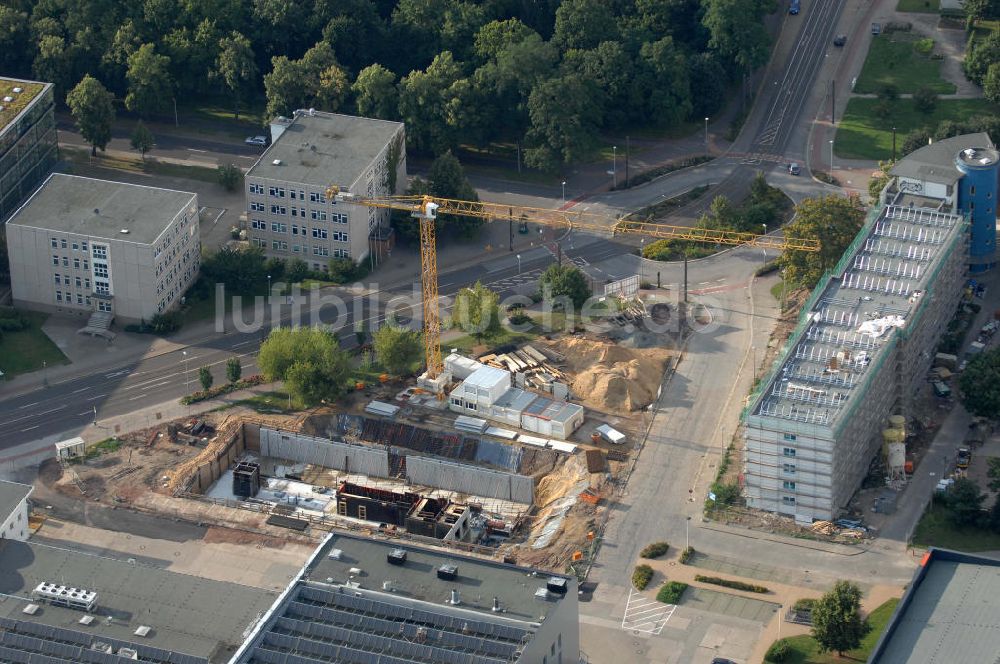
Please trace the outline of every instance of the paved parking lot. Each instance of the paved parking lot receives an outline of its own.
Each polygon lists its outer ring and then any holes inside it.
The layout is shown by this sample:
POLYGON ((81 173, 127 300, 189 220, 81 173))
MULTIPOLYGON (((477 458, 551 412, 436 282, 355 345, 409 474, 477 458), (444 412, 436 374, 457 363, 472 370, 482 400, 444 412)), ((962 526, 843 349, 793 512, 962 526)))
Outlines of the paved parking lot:
POLYGON ((686 593, 683 602, 685 607, 762 623, 770 621, 781 606, 777 603, 741 597, 704 588, 690 587, 686 593))

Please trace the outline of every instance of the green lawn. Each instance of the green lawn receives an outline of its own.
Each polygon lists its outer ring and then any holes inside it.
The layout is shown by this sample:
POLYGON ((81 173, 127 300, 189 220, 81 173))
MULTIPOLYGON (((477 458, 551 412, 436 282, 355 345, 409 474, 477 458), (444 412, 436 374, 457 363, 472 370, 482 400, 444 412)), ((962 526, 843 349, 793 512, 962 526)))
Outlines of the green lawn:
POLYGON ((940 4, 939 0, 899 0, 897 6, 897 11, 904 12, 938 13, 940 9, 940 4))
POLYGON ((918 40, 916 36, 909 33, 893 32, 873 39, 861 73, 853 91, 858 94, 876 93, 886 84, 894 85, 898 93, 912 93, 921 87, 926 86, 941 94, 950 94, 956 91, 955 85, 942 79, 939 72, 942 61, 933 59, 928 55, 919 54, 914 46, 918 40))
POLYGON ((974 116, 1000 113, 1000 108, 984 99, 957 99, 939 100, 933 113, 923 114, 916 110, 911 99, 899 99, 893 103, 893 112, 885 119, 875 116, 874 109, 879 99, 852 97, 836 134, 835 153, 838 157, 876 160, 892 158, 892 126, 897 128, 897 152, 907 132, 923 127, 936 128, 940 122, 946 119, 964 121, 974 116))
POLYGON ((304 410, 305 406, 293 397, 289 402, 289 394, 285 391, 272 391, 254 395, 255 396, 238 401, 235 405, 239 405, 246 406, 260 413, 273 414, 284 414, 304 410))
MULTIPOLYGON (((513 332, 505 328, 500 334, 481 343, 488 348, 512 344, 520 344, 529 342, 538 336, 536 332, 513 332)), ((461 352, 466 354, 471 353, 473 347, 481 344, 472 335, 463 335, 452 339, 442 340, 441 345, 442 353, 446 355, 450 352, 452 348, 456 348, 461 352)))
POLYGON ((872 630, 863 640, 860 649, 846 652, 844 658, 838 657, 836 653, 819 653, 819 644, 809 635, 800 635, 784 639, 792 649, 789 656, 783 660, 783 664, 837 664, 845 661, 866 662, 885 628, 900 599, 891 599, 875 609, 868 617, 872 630))
POLYGON ((969 552, 996 550, 1000 549, 1000 534, 994 533, 982 528, 970 527, 956 527, 952 522, 949 510, 941 506, 932 503, 922 517, 914 532, 913 543, 918 546, 932 546, 969 552))
MULTIPOLYGON (((154 175, 191 179, 212 183, 218 183, 218 169, 155 161, 148 158, 144 160, 137 154, 133 157, 122 157, 112 156, 98 152, 97 157, 91 157, 89 149, 70 146, 60 146, 60 157, 77 167, 72 169, 76 174, 78 167, 84 174, 88 169, 101 168, 129 172, 139 174, 154 175)), ((155 157, 155 150, 146 154, 155 157)))
POLYGON ((20 374, 27 373, 42 369, 44 361, 48 367, 69 363, 68 359, 50 339, 41 331, 41 327, 47 318, 47 314, 28 311, 20 311, 30 322, 30 327, 23 331, 11 332, 3 332, 0 338, 0 369, 8 378, 20 374))

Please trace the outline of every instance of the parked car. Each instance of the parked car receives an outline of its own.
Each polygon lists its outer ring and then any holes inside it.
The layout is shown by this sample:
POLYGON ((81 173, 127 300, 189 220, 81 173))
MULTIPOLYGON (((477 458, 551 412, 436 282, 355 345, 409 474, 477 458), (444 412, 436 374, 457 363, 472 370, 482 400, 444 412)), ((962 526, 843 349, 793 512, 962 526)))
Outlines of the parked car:
POLYGON ((800 0, 791 0, 789 7, 789 14, 794 15, 799 14, 800 10, 800 0))
POLYGON ((834 46, 838 47, 842 47, 846 44, 847 36, 843 34, 837 35, 833 41, 834 46))
POLYGON ((257 135, 259 136, 253 136, 245 138, 245 144, 249 145, 258 146, 267 146, 267 138, 264 136, 257 135))
POLYGON ((971 460, 971 452, 969 448, 962 447, 958 449, 956 462, 956 466, 960 469, 966 469, 969 467, 971 460))
POLYGON ((788 170, 789 174, 797 176, 801 173, 801 169, 799 164, 795 162, 789 163, 788 170))
POLYGON ((880 23, 871 23, 871 34, 876 36, 880 34, 882 30, 882 27, 880 23))

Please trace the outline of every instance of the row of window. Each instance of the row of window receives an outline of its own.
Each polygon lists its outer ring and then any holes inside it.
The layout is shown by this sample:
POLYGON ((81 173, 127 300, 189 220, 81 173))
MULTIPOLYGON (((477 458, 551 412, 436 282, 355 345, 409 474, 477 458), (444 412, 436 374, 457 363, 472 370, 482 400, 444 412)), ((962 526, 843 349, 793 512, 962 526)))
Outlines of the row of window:
MULTIPOLYGON (((311 252, 313 256, 324 257, 350 258, 350 251, 346 249, 335 248, 331 249, 325 246, 315 245, 311 245, 311 252)), ((270 248, 275 251, 289 251, 289 243, 285 241, 271 240, 270 244, 270 248)), ((291 249, 292 253, 300 253, 307 254, 310 250, 310 245, 291 244, 291 249)), ((268 248, 268 241, 260 238, 251 238, 251 244, 256 247, 264 248, 268 248)), ((344 241, 346 241, 346 235, 344 241)))
MULTIPOLYGON (((329 220, 334 223, 347 224, 349 219, 348 214, 334 213, 328 214, 325 210, 310 210, 309 216, 312 220, 319 221, 325 221, 329 220)), ((291 211, 289 215, 289 208, 283 205, 272 204, 269 212, 273 215, 290 216, 294 218, 300 218, 305 219, 307 216, 305 207, 290 207, 291 211)), ((251 203, 251 211, 264 212, 264 204, 259 204, 251 203)))
MULTIPOLYGON (((60 264, 64 267, 70 267, 70 258, 66 256, 61 257, 56 254, 52 254, 52 266, 59 266, 60 264)), ((89 260, 85 258, 82 259, 74 257, 72 260, 72 265, 74 269, 78 269, 89 270, 90 268, 89 260)))
MULTIPOLYGON (((349 242, 349 233, 340 231, 329 231, 324 228, 300 226, 296 224, 291 224, 291 235, 304 237, 309 234, 316 239, 332 239, 339 242, 349 242)), ((273 233, 280 233, 285 234, 289 232, 289 225, 281 222, 270 222, 270 231, 273 233)), ((269 224, 263 220, 253 219, 251 222, 251 228, 255 230, 267 230, 269 224)))
MULTIPOLYGON (((73 304, 73 293, 69 292, 64 293, 60 290, 55 290, 55 302, 60 303, 73 304)), ((80 293, 76 293, 75 297, 77 305, 82 305, 91 306, 91 297, 88 295, 84 295, 80 293)))
POLYGON ((71 279, 75 279, 75 284, 76 288, 84 288, 89 289, 90 287, 91 281, 89 277, 85 278, 81 278, 80 276, 71 277, 71 275, 61 275, 58 273, 54 273, 54 282, 57 286, 61 285, 70 286, 71 282, 71 279))
POLYGON ((89 251, 88 246, 88 241, 79 241, 81 242, 74 241, 68 244, 67 240, 65 238, 59 239, 53 237, 51 240, 51 247, 56 248, 67 249, 70 245, 73 251, 79 250, 85 252, 89 251))
MULTIPOLYGON (((286 193, 286 188, 277 186, 269 186, 267 192, 269 196, 277 198, 285 198, 287 193, 289 199, 304 201, 307 199, 305 190, 288 189, 286 193)), ((308 197, 309 202, 318 203, 323 203, 328 202, 323 193, 313 192, 309 192, 308 197)), ((248 183, 248 192, 253 195, 264 195, 264 186, 257 183, 248 183)), ((336 204, 336 201, 328 201, 332 204, 336 204)))

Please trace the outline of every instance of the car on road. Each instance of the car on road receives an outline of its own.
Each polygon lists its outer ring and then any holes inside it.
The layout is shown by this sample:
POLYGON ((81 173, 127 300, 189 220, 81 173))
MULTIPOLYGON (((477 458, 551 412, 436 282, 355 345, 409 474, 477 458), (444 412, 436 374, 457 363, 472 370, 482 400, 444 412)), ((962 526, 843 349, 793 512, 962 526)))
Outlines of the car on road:
POLYGON ((267 146, 267 138, 264 136, 257 135, 259 136, 253 136, 245 138, 245 144, 249 145, 258 146, 267 146))
POLYGON ((800 10, 800 0, 791 0, 789 8, 789 14, 795 15, 799 14, 800 10))
POLYGON ((789 174, 797 176, 801 173, 801 169, 799 164, 795 162, 789 163, 788 170, 789 174))
POLYGON ((736 662, 732 660, 724 658, 713 658, 710 664, 736 664, 736 662))
POLYGON ((843 34, 840 34, 835 37, 833 41, 834 46, 838 47, 842 47, 846 44, 847 36, 843 34))
POLYGON ((967 448, 963 447, 958 449, 956 462, 956 466, 960 469, 966 469, 969 467, 971 460, 971 451, 967 448))

